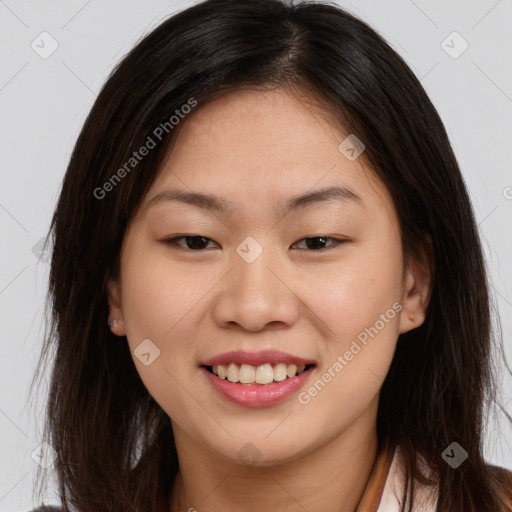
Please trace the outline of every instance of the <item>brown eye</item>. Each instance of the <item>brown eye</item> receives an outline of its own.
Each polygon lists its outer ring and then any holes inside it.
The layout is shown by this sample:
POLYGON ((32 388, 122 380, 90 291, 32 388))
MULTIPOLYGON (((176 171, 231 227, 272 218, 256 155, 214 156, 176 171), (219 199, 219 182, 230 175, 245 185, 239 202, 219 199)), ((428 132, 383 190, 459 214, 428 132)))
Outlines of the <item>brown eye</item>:
POLYGON ((306 241, 306 248, 311 250, 318 251, 323 249, 327 249, 331 247, 335 247, 341 243, 346 242, 346 240, 338 239, 330 237, 322 236, 315 237, 302 238, 299 242, 306 241), (328 241, 333 241, 335 243, 328 246, 324 246, 328 241))
POLYGON ((214 241, 206 237, 199 235, 184 235, 171 238, 166 240, 165 242, 170 245, 174 245, 182 247, 186 249, 195 250, 202 250, 208 247, 203 247, 208 244, 208 241, 214 241), (185 248, 182 244, 178 243, 179 240, 186 240, 186 245, 185 248))

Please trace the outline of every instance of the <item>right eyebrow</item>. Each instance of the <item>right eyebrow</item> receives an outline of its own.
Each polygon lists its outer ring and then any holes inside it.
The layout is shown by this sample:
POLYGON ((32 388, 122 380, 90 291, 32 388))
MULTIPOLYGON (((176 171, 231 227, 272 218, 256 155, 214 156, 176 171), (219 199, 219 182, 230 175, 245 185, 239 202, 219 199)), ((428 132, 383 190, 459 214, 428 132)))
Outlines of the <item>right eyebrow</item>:
MULTIPOLYGON (((208 210, 217 211, 221 213, 232 213, 236 210, 233 204, 221 197, 213 195, 176 189, 168 189, 161 192, 148 201, 142 210, 145 212, 155 205, 167 202, 180 202, 208 210)), ((282 205, 276 209, 276 214, 283 216, 291 211, 307 207, 311 205, 325 202, 340 201, 344 202, 350 201, 365 207, 362 199, 353 191, 349 188, 344 186, 333 186, 322 189, 310 191, 290 198, 282 205)))

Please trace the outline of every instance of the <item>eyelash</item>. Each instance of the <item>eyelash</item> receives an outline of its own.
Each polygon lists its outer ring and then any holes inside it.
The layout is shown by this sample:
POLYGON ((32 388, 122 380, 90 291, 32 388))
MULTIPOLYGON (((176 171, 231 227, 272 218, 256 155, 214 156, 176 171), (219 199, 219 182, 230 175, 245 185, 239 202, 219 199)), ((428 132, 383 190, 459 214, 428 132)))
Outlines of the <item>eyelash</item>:
MULTIPOLYGON (((165 243, 169 245, 177 246, 181 248, 195 252, 205 251, 205 248, 199 249, 191 249, 183 246, 177 243, 177 240, 184 239, 198 238, 206 240, 213 241, 213 240, 207 237, 200 235, 183 235, 175 237, 164 240, 164 244, 165 243)), ((330 246, 319 248, 321 249, 310 249, 310 251, 317 252, 324 251, 331 248, 334 248, 343 243, 349 241, 347 240, 320 235, 313 237, 306 237, 298 241, 308 240, 323 239, 333 241, 336 243, 330 246)))

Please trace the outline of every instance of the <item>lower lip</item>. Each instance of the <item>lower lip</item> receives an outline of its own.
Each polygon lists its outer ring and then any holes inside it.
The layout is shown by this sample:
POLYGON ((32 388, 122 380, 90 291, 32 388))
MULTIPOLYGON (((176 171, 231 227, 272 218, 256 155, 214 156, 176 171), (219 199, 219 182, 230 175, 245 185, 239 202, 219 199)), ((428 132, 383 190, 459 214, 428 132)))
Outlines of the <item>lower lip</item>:
POLYGON ((233 383, 225 379, 220 378, 209 371, 204 367, 200 367, 201 371, 204 373, 215 390, 229 400, 239 405, 247 407, 263 407, 273 405, 283 401, 303 386, 315 368, 313 367, 292 378, 288 378, 283 381, 263 385, 259 384, 247 384, 233 383))

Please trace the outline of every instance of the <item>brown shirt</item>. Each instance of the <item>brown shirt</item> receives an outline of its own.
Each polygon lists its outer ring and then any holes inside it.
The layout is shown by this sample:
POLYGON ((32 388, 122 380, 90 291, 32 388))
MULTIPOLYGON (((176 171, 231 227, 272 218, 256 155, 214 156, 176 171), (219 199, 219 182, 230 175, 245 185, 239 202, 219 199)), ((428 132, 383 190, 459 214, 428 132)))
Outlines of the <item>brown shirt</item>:
POLYGON ((355 512, 377 512, 386 483, 395 452, 395 448, 386 443, 378 454, 363 495, 355 512))

